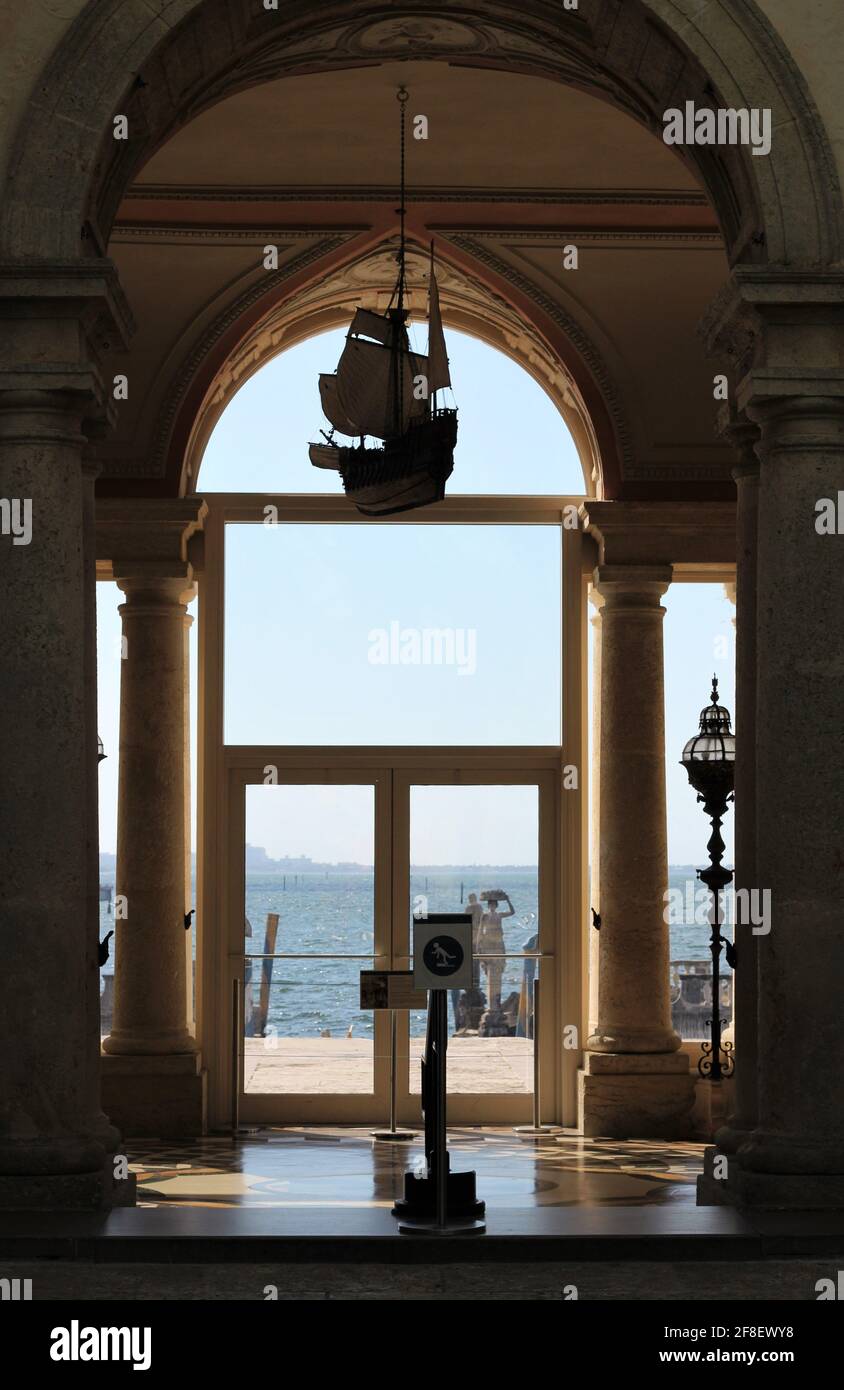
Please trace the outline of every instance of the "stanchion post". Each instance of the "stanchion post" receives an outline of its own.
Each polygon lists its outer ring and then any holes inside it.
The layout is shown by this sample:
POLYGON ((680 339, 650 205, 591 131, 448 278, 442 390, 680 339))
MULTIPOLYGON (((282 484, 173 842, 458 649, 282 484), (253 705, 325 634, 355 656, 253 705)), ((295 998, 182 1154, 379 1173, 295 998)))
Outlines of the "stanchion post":
POLYGON ((538 1042, 539 1032, 538 1028, 540 983, 538 970, 533 979, 533 1051, 534 1075, 534 1127, 539 1130, 541 1126, 541 1093, 540 1054, 538 1042))
POLYGON ((390 1009, 390 1116, 389 1129, 371 1131, 371 1137, 382 1142, 409 1142, 415 1138, 415 1131, 397 1129, 397 1010, 390 1009))
POLYGON ((532 984, 533 1018, 533 1125, 514 1126, 514 1132, 528 1138, 532 1137, 536 1138, 551 1134, 559 1133, 561 1126, 542 1124, 541 1119, 541 1069, 540 1046, 540 982, 538 968, 532 984))
POLYGON ((448 1225, 448 1163, 447 1140, 447 1077, 446 1066, 447 1044, 447 993, 443 990, 431 990, 429 994, 429 1007, 435 1008, 435 1043, 437 1054, 436 1118, 437 1124, 436 1138, 437 1176, 436 1188, 437 1224, 443 1230, 448 1225))
POLYGON ((397 1082, 397 1015, 395 1009, 391 1009, 391 1045, 390 1068, 390 1131, 393 1136, 396 1132, 396 1104, 397 1082))
POLYGON ((240 1039, 240 1023, 241 981, 236 978, 233 982, 232 1015, 232 1063, 231 1086, 232 1090, 231 1099, 232 1137, 236 1138, 239 1128, 239 1086, 240 1082, 239 1067, 240 1039))

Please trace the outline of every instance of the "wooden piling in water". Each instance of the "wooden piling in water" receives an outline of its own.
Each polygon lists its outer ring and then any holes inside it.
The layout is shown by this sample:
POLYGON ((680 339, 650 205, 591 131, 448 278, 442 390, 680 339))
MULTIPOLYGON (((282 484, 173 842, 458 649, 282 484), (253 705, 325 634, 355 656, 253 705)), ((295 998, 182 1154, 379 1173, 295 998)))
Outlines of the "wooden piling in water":
POLYGON ((264 948, 264 958, 262 962, 262 973, 260 991, 258 1026, 256 1030, 257 1036, 265 1036, 268 1013, 271 983, 273 970, 273 962, 272 957, 275 952, 276 939, 279 920, 279 913, 267 913, 264 948))

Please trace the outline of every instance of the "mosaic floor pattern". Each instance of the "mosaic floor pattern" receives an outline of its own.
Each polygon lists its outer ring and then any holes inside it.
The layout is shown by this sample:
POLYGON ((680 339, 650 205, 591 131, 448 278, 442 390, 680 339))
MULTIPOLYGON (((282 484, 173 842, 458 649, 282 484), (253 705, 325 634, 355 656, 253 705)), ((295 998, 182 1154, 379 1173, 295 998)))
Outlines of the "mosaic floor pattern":
MULTIPOLYGON (((199 1207, 389 1207, 400 1192, 405 1171, 422 1162, 422 1137, 401 1145, 376 1142, 365 1129, 290 1127, 264 1130, 236 1141, 224 1137, 179 1141, 141 1141, 129 1147, 130 1165, 138 1180, 138 1205, 178 1204, 199 1207)), ((453 1169, 476 1169, 479 1195, 506 1208, 593 1205, 694 1205, 696 1176, 702 1171, 703 1145, 689 1142, 600 1139, 567 1132, 537 1141, 525 1139, 504 1128, 454 1128, 448 1134, 453 1169)))

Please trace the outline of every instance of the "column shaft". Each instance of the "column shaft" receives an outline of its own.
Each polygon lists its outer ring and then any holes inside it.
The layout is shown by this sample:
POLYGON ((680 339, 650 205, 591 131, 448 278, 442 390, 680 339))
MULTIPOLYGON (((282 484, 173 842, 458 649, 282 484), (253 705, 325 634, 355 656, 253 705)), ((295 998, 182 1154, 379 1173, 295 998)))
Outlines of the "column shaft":
POLYGON ((0 497, 31 505, 31 539, 19 546, 8 533, 0 537, 0 667, 3 671, 4 707, 0 730, 0 877, 3 885, 4 997, 0 1015, 0 1205, 98 1205, 103 1199, 104 1148, 93 1133, 99 1102, 92 1003, 96 980, 91 934, 90 703, 94 693, 87 686, 81 419, 87 403, 55 391, 5 392, 0 403, 0 497))
POLYGON ((588 1044, 595 1051, 640 1053, 675 1051, 680 1043, 670 1024, 668 930, 664 916, 668 880, 665 769, 662 609, 659 600, 670 582, 670 571, 637 571, 606 565, 597 572, 605 603, 602 613, 602 654, 600 879, 601 887, 600 983, 598 1028, 588 1044))
POLYGON ((762 428, 758 503, 756 887, 771 890, 771 933, 758 936, 759 1127, 739 1152, 744 1169, 794 1176, 780 1190, 780 1198, 798 1205, 844 1204, 844 1113, 835 1101, 844 1074, 844 1029, 841 1028, 842 897, 844 897, 844 542, 840 531, 841 488, 844 487, 844 403, 839 398, 798 398, 753 406, 749 412, 762 428), (818 507, 822 499, 839 509, 839 532, 818 529, 818 507), (811 1183, 811 1175, 830 1175, 832 1182, 811 1183))
POLYGON ((134 1056, 194 1053, 196 1044, 188 1025, 184 914, 187 910, 185 884, 185 669, 186 581, 181 578, 136 578, 118 580, 127 598, 121 609, 126 650, 121 676, 120 759, 116 892, 126 905, 126 920, 116 920, 116 948, 114 1026, 103 1047, 109 1055, 134 1056))
POLYGON ((665 768, 663 643, 661 597, 671 581, 671 567, 601 565, 594 578, 604 600, 601 618, 600 870, 601 919, 599 959, 598 1019, 581 1075, 581 1121, 585 1132, 628 1136, 679 1135, 687 1132, 694 1094, 686 1056, 678 1051, 681 1041, 671 1026, 669 990, 669 934, 665 910, 668 881, 665 768))

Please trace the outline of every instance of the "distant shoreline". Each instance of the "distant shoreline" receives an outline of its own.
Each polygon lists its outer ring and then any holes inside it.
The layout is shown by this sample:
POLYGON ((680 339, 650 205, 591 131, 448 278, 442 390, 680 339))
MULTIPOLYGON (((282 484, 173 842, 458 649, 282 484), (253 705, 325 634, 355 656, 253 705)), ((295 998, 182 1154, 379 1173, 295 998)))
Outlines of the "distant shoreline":
MULTIPOLYGON (((374 873, 374 865, 354 862, 325 863, 310 861, 270 861, 263 863, 246 865, 247 873, 259 873, 271 876, 311 873, 330 873, 343 874, 359 872, 364 873, 374 873)), ((410 864, 412 874, 450 872, 468 874, 499 872, 523 873, 537 871, 538 864, 410 864)), ((695 877, 702 864, 669 864, 670 875, 684 873, 691 877, 695 877)), ((100 873, 114 872, 116 865, 116 855, 104 852, 100 857, 100 873)), ((192 854, 192 867, 195 867, 196 856, 192 854)))

